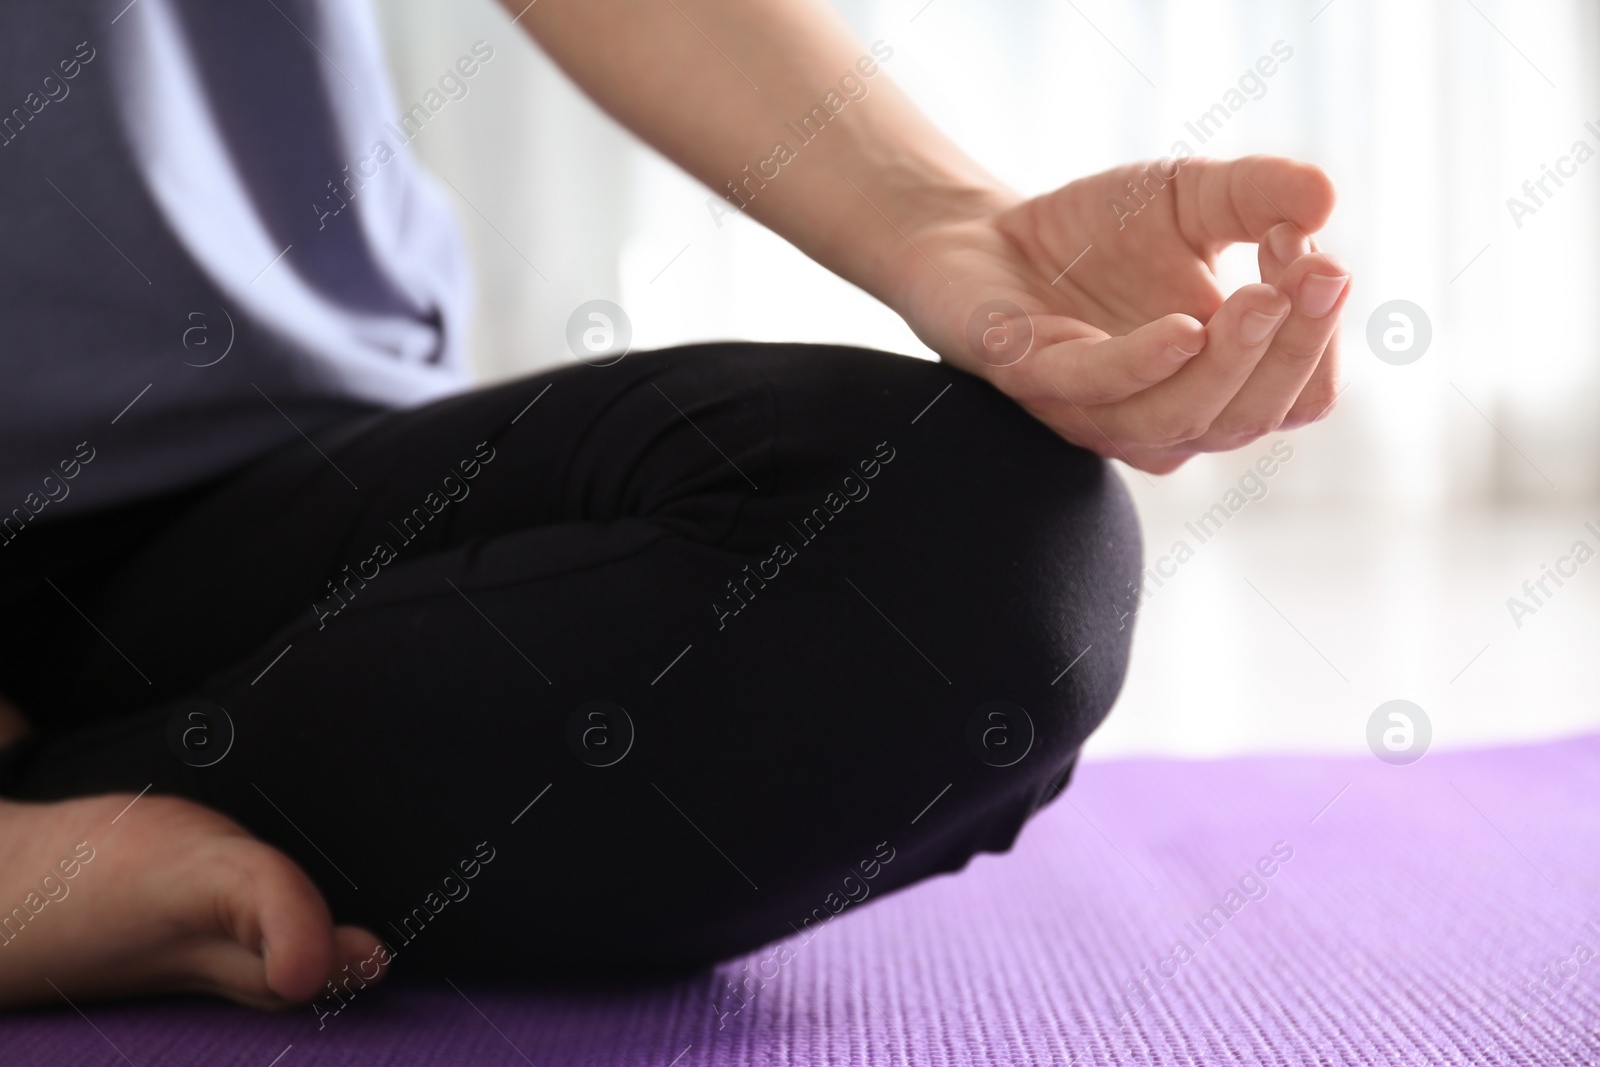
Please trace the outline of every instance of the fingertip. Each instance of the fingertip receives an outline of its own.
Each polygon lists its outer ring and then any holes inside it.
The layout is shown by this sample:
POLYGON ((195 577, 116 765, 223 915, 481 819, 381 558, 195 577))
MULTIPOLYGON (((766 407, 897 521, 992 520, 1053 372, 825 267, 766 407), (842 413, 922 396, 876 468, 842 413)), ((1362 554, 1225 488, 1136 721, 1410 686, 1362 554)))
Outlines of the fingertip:
POLYGON ((1324 274, 1342 275, 1353 279, 1353 270, 1348 263, 1341 258, 1330 253, 1315 251, 1311 260, 1312 268, 1315 273, 1324 274))
POLYGON ((1331 216, 1337 199, 1336 188, 1330 174, 1317 164, 1281 156, 1259 155, 1246 158, 1254 164, 1251 168, 1268 191, 1256 190, 1261 197, 1270 194, 1272 210, 1298 227, 1301 232, 1308 235, 1321 229, 1331 216))
POLYGON ((1280 161, 1291 176, 1289 184, 1294 195, 1294 203, 1290 215, 1308 232, 1321 228, 1332 211, 1337 199, 1336 186, 1327 171, 1319 165, 1308 161, 1286 157, 1270 157, 1280 161))
MULTIPOLYGON (((1347 261, 1330 253, 1313 249, 1300 256, 1286 267, 1286 280, 1291 280, 1307 273, 1350 276, 1353 272, 1347 261)), ((1280 281, 1279 288, 1285 287, 1280 281)))
POLYGON ((1194 317, 1183 313, 1174 313, 1163 318, 1155 324, 1157 333, 1166 344, 1176 349, 1187 357, 1197 354, 1203 349, 1206 342, 1206 326, 1194 317))
POLYGON ((1313 219, 1312 229, 1320 229, 1330 215, 1337 201, 1337 189, 1331 177, 1323 167, 1300 160, 1298 164, 1302 172, 1301 178, 1307 187, 1307 198, 1312 206, 1320 209, 1320 215, 1313 219))
POLYGON ((1318 252, 1301 257, 1285 271, 1278 283, 1278 288, 1292 297, 1297 307, 1313 319, 1324 318, 1348 299, 1353 275, 1350 267, 1337 257, 1318 252))
POLYGON ((1269 229, 1260 243, 1271 253, 1281 270, 1294 262, 1302 256, 1310 252, 1310 240, 1290 222, 1283 222, 1269 229))
POLYGON ((1252 283, 1241 287, 1232 294, 1224 304, 1224 309, 1235 308, 1241 315, 1251 310, 1269 315, 1282 315, 1288 312, 1291 302, 1289 297, 1277 286, 1264 283, 1252 283))

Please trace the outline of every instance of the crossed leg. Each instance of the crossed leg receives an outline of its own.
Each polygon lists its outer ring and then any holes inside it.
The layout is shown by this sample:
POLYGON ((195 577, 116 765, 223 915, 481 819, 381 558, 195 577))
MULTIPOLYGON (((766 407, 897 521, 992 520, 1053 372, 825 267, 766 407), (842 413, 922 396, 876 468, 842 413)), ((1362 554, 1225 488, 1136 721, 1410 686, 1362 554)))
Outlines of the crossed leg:
POLYGON ((39 723, 2 783, 8 797, 53 803, 0 808, 32 850, 0 870, 42 872, 84 840, 97 849, 63 900, 39 911, 0 953, 47 942, 65 985, 28 956, 0 988, 7 1003, 51 996, 46 976, 69 994, 207 987, 256 1004, 305 999, 355 959, 518 976, 689 968, 765 944, 867 899, 1008 847, 1029 815, 1064 787, 1082 741, 1110 708, 1124 673, 1139 537, 1124 490, 1101 460, 1060 440, 985 383, 942 365, 850 348, 727 344, 634 355, 612 368, 574 367, 344 426, 270 456, 191 502, 96 584, 65 587, 107 640, 62 613, 71 648, 43 647, 0 679, 39 723), (196 925, 173 913, 175 871, 216 922, 196 925), (93 888, 150 885, 123 921, 93 888), (172 935, 154 946, 127 932, 136 921, 172 935))

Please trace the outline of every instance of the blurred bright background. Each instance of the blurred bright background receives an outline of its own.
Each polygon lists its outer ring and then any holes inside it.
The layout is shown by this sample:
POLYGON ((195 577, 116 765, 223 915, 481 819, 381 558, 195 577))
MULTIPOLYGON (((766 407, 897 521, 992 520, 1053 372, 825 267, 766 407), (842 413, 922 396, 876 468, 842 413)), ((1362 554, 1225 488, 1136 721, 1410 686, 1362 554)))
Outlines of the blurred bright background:
MULTIPOLYGON (((1196 553, 1148 593, 1139 615, 1131 679, 1115 713, 1088 746, 1096 757, 1142 752, 1188 755, 1308 748, 1362 751, 1372 709, 1393 697, 1415 701, 1431 719, 1436 747, 1467 747, 1600 729, 1600 566, 1582 567, 1518 625, 1506 603, 1581 538, 1600 551, 1600 460, 1600 242, 1600 98, 1590 60, 1600 42, 1600 6, 1580 0, 1406 0, 1204 0, 837 0, 862 37, 894 47, 884 69, 978 160, 1022 192, 1038 192, 1127 160, 1167 155, 1180 139, 1201 155, 1277 153, 1315 161, 1335 178, 1342 204, 1318 242, 1353 265, 1357 282, 1346 312, 1342 403, 1330 420, 1285 438, 1294 455, 1203 545, 1184 526, 1219 502, 1278 437, 1158 479, 1120 468, 1141 506, 1150 564, 1185 539, 1196 553), (1381 361, 1367 343, 1368 318, 1397 298, 1420 306, 1432 326, 1430 347, 1404 366, 1381 361), (1187 127, 1216 104, 1245 100, 1204 145, 1187 127), (1226 96, 1274 45, 1293 52, 1271 76, 1226 96), (1558 166, 1566 173, 1533 201, 1522 187, 1558 166)), ((628 311, 637 348, 719 338, 852 342, 931 357, 896 316, 743 216, 712 220, 707 191, 591 106, 490 0, 375 0, 391 47, 397 99, 409 104, 480 37, 497 49, 465 100, 424 130, 414 148, 448 182, 478 270, 473 359, 488 381, 570 361, 563 335, 569 314, 587 299, 610 298, 628 311)), ((1222 265, 1231 286, 1251 280, 1254 247, 1237 248, 1222 265)))

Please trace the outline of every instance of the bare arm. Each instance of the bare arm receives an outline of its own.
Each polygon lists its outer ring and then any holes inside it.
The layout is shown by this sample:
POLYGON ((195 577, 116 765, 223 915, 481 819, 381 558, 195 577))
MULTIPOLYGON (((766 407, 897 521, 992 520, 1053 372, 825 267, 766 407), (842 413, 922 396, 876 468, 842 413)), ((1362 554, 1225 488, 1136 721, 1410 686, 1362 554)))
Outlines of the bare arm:
MULTIPOLYGON (((945 217, 1001 208, 1021 199, 985 172, 926 119, 881 69, 893 65, 894 42, 859 42, 832 8, 818 0, 539 0, 520 19, 547 53, 603 108, 683 168, 724 196, 731 180, 749 213, 816 260, 898 310, 904 299, 903 259, 912 251, 893 226, 910 233, 945 217), (793 154, 786 164, 775 151, 781 143, 793 154)), ((514 13, 527 0, 501 0, 514 13)))
POLYGON ((585 0, 502 0, 543 47, 592 98, 644 139, 822 264, 892 307, 941 358, 991 382, 1068 440, 1145 470, 1168 472, 1199 452, 1235 449, 1275 429, 1299 426, 1327 414, 1336 393, 1339 314, 1349 293, 1350 270, 1306 239, 1326 223, 1335 203, 1332 182, 1315 166, 1265 155, 1220 163, 1174 149, 1175 158, 1120 167, 1026 200, 983 171, 920 113, 880 68, 895 43, 860 44, 824 0, 585 0), (1220 250, 1238 241, 1260 244, 1261 282, 1224 295, 1213 270, 1220 250))

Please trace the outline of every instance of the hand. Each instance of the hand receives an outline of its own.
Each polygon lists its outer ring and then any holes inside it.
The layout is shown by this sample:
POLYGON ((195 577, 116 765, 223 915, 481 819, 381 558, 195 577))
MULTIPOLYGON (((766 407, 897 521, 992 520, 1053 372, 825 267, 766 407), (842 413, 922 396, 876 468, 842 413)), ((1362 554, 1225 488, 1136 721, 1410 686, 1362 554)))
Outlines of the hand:
POLYGON ((1326 415, 1335 403, 1340 311, 1349 293, 1350 270, 1308 241, 1332 212, 1335 195, 1327 175, 1311 164, 1256 155, 1229 162, 1198 158, 1129 165, 1071 183, 1050 194, 914 229, 899 269, 909 281, 895 303, 917 334, 947 361, 984 377, 1068 440, 1148 472, 1169 473, 1197 453, 1236 449, 1274 430, 1304 425, 1326 415), (1235 242, 1258 242, 1261 283, 1246 285, 1225 299, 1213 274, 1218 253, 1235 242), (968 324, 988 301, 1007 301, 1027 316, 994 319, 987 345, 973 343, 987 323, 968 324), (1019 359, 1014 354, 1030 323, 1033 343, 1019 359))

